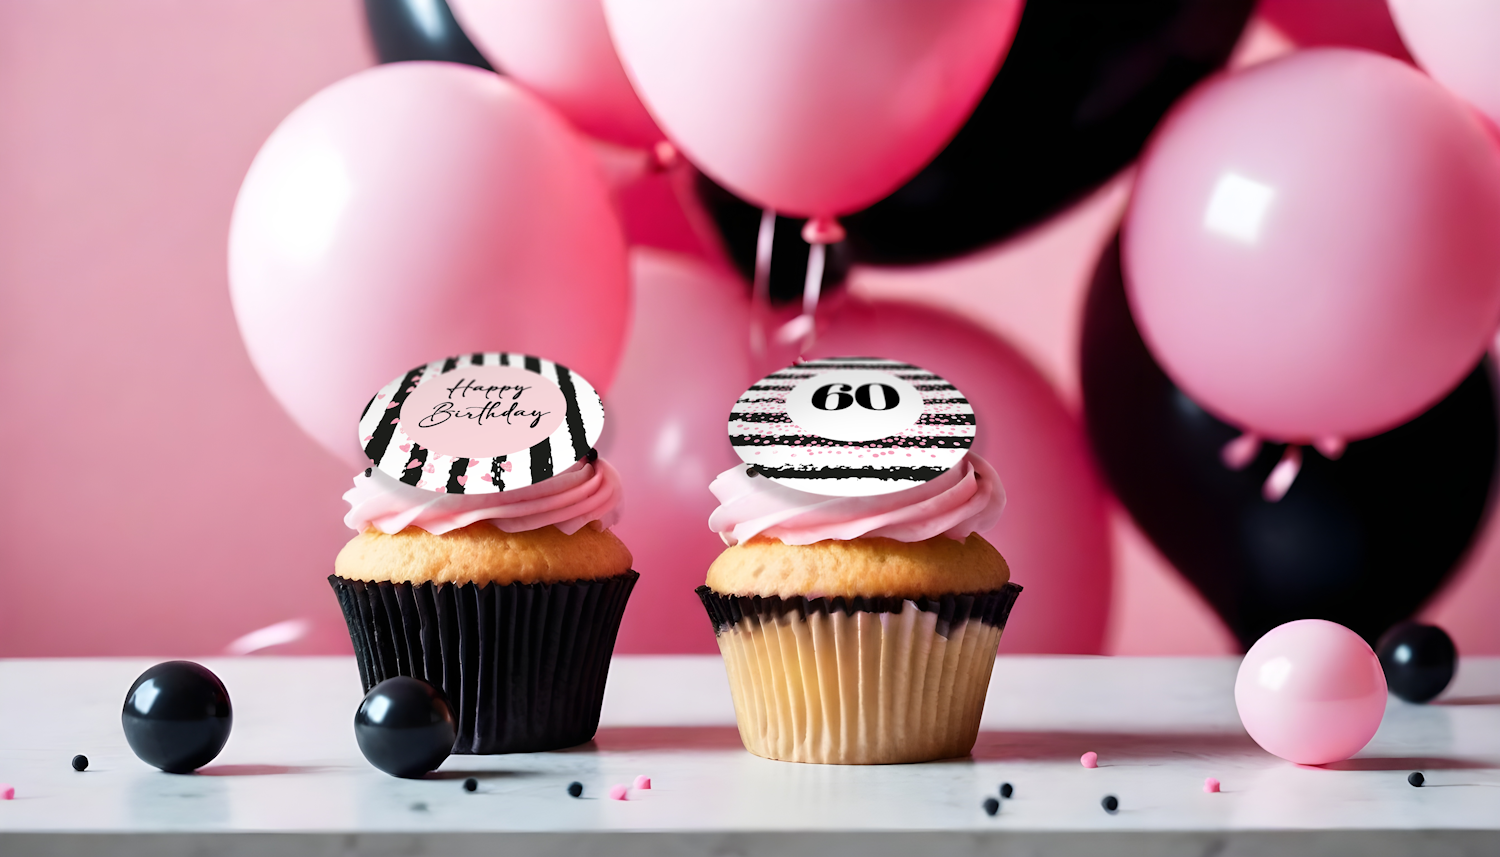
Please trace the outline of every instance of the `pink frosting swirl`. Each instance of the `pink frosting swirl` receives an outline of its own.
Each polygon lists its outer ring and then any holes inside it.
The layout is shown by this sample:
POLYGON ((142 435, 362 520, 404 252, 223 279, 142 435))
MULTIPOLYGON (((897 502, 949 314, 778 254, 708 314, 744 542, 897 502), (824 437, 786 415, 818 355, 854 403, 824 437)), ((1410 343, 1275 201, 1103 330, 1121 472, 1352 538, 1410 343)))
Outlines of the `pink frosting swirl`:
POLYGON ((343 521, 356 532, 371 527, 390 535, 412 525, 438 535, 486 520, 509 534, 554 525, 570 536, 587 524, 603 530, 618 522, 621 487, 618 472, 601 458, 594 462, 582 461, 542 482, 498 493, 474 494, 438 493, 408 485, 375 468, 354 477, 354 487, 342 496, 351 506, 343 521))
POLYGON ((922 541, 941 534, 960 541, 970 534, 988 530, 996 524, 1005 506, 1005 490, 992 466, 971 452, 960 465, 928 483, 891 494, 860 497, 835 497, 799 491, 759 476, 750 476, 748 467, 742 464, 720 474, 709 487, 721 504, 709 518, 709 526, 731 547, 761 534, 792 545, 805 545, 828 539, 849 540, 861 537, 884 537, 906 542, 922 541))

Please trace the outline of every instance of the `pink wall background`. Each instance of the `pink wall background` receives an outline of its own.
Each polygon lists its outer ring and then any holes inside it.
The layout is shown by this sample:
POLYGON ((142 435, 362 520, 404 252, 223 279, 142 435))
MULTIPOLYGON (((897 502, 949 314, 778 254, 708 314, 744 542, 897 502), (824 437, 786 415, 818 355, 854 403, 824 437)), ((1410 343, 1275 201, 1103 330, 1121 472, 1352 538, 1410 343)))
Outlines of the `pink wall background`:
MULTIPOLYGON (((255 151, 283 116, 319 88, 372 63, 357 0, 10 0, 0 5, 0 404, 0 443, 6 462, 0 493, 0 656, 214 654, 248 631, 290 619, 304 619, 311 632, 279 652, 347 652, 347 636, 324 578, 348 532, 341 523, 346 469, 300 434, 260 384, 240 344, 228 298, 224 247, 234 195, 255 151)), ((1078 315, 1088 275, 1128 195, 1128 176, 1118 179, 1068 214, 1002 247, 932 269, 857 272, 851 288, 874 295, 903 297, 953 309, 1005 336, 1028 356, 1076 408, 1078 315)), ((1117 509, 1113 525, 1116 577, 1106 652, 1126 654, 1206 654, 1232 651, 1232 643, 1215 618, 1117 509)), ((1447 626, 1464 652, 1500 654, 1500 628, 1488 616, 1500 596, 1500 528, 1490 528, 1456 581, 1424 614, 1447 626)), ((633 241, 689 251, 695 243, 663 180, 632 187, 622 199, 633 241)), ((1241 62, 1286 50, 1281 37, 1262 25, 1248 39, 1241 62)), ((621 649, 631 650, 631 625, 675 620, 639 599, 628 612, 621 649)), ((685 625, 683 649, 705 650, 708 626, 695 616, 685 625)))

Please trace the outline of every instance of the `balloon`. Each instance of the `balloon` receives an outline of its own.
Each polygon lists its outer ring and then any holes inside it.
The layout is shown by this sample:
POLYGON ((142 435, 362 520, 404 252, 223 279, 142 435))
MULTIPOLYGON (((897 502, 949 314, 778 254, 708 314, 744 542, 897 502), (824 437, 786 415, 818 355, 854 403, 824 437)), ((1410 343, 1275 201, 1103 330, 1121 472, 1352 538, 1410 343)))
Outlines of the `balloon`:
POLYGON ((1006 488, 1008 503, 999 523, 983 535, 1008 559, 1014 581, 1025 587, 1024 599, 1008 621, 1002 646, 1006 652, 1092 654, 1101 650, 1111 591, 1111 559, 1105 494, 1093 469, 1080 428, 1046 380, 1017 351, 991 333, 943 312, 896 302, 868 302, 840 294, 821 312, 818 338, 808 357, 871 355, 906 361, 942 375, 963 391, 976 410, 979 434, 972 449, 994 465, 1006 488))
POLYGON ((708 487, 714 476, 740 462, 726 438, 728 411, 753 378, 748 350, 749 304, 740 286, 725 274, 687 257, 639 248, 632 253, 635 320, 614 385, 606 399, 608 418, 599 452, 619 470, 626 491, 621 522, 612 528, 629 547, 642 574, 616 640, 618 652, 718 653, 717 644, 694 591, 725 545, 706 523, 717 502, 708 487))
POLYGON ((1230 470, 1221 459, 1221 449, 1238 434, 1176 388, 1153 360, 1130 317, 1116 244, 1102 256, 1085 307, 1080 365, 1085 421, 1095 455, 1121 502, 1157 548, 1206 599, 1245 647, 1276 626, 1296 618, 1322 618, 1340 622, 1373 643, 1390 625, 1414 613, 1449 578, 1483 522, 1500 446, 1494 387, 1488 360, 1440 403, 1412 422, 1379 436, 1350 444, 1337 462, 1308 450, 1299 476, 1279 503, 1264 500, 1261 486, 1282 454, 1281 447, 1266 447, 1243 471, 1230 470))
POLYGON ((1260 0, 1256 12, 1300 46, 1351 46, 1377 51, 1402 60, 1410 59, 1384 0, 1260 0))
POLYGON ((1412 622, 1403 622, 1394 626, 1381 637, 1376 648, 1385 678, 1391 693, 1408 702, 1425 703, 1436 697, 1447 687, 1455 672, 1458 654, 1452 638, 1439 627, 1412 622))
POLYGON ((1500 322, 1500 159, 1481 125, 1463 105, 1409 65, 1369 52, 1320 47, 1263 64, 1206 84, 1172 110, 1144 156, 1124 228, 1124 256, 1131 307, 1153 354, 1188 395, 1221 418, 1262 436, 1288 441, 1337 443, 1377 434, 1411 419, 1443 398, 1478 362, 1500 322))
POLYGON ((614 50, 599 0, 452 0, 453 9, 469 34, 504 67, 504 72, 543 98, 587 134, 608 141, 638 148, 650 147, 663 137, 634 91, 614 50))
MULTIPOLYGON (((1028 0, 1011 48, 998 74, 962 129, 922 171, 885 199, 842 220, 857 259, 874 264, 914 264, 959 256, 1009 236, 1071 204, 1133 160, 1162 115, 1181 94, 1228 59, 1256 3, 1251 0, 1028 0)), ((729 225, 721 218, 719 227, 729 235, 729 225)))
POLYGON ((1493 122, 1500 123, 1500 28, 1500 3, 1488 0, 1389 0, 1389 8, 1402 37, 1420 65, 1438 81, 1478 109, 1493 122))
POLYGON ((865 207, 900 186, 938 152, 968 116, 1004 56, 1019 16, 1021 0, 886 0, 880 3, 838 0, 605 0, 605 10, 615 45, 636 89, 660 126, 689 159, 719 183, 762 207, 797 216, 833 216, 865 207))
POLYGON ((365 17, 378 59, 382 63, 427 60, 466 64, 489 70, 493 67, 471 42, 457 22, 445 0, 364 0, 365 17))
MULTIPOLYGON (((762 211, 742 201, 704 175, 696 176, 696 194, 705 211, 711 218, 721 239, 724 253, 743 277, 746 289, 753 280, 762 211)), ((769 276, 769 298, 774 305, 800 300, 804 290, 811 246, 801 238, 802 229, 808 220, 777 215, 769 276)), ((852 260, 848 241, 828 245, 821 283, 821 294, 827 295, 845 282, 852 260)))
POLYGON ((1347 759, 1364 747, 1377 731, 1384 714, 1387 689, 1378 659, 1361 637, 1336 623, 1308 618, 1281 625, 1268 632, 1250 648, 1240 666, 1235 686, 1235 701, 1243 727, 1264 750, 1286 760, 1305 765, 1320 765, 1347 759))
POLYGON ((563 120, 534 97, 492 73, 447 63, 397 63, 360 72, 320 92, 285 119, 256 156, 237 199, 228 241, 231 293, 244 342, 262 379, 296 422, 323 446, 357 468, 365 465, 354 425, 373 392, 410 367, 450 354, 503 350, 534 353, 565 364, 605 391, 613 375, 628 321, 629 289, 624 240, 607 189, 589 150, 563 120))

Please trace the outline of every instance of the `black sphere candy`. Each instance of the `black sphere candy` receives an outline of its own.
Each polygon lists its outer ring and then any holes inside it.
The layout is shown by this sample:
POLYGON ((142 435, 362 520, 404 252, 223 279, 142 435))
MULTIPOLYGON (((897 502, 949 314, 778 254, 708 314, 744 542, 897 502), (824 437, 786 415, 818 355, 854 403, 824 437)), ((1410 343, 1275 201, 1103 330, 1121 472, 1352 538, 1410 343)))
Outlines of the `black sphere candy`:
POLYGON ((354 724, 358 745, 368 761, 379 770, 396 777, 417 778, 437 768, 450 753, 457 736, 456 720, 444 695, 426 681, 397 675, 378 684, 366 696, 356 713, 354 724))
POLYGON ((1425 782, 1425 776, 1420 772, 1413 772, 1406 778, 1409 784, 1414 787, 1422 787, 1425 782))
POLYGON ((987 797, 983 802, 982 806, 987 815, 992 816, 996 815, 1000 808, 1000 802, 995 798, 991 797, 987 797))
POLYGON ((90 760, 84 755, 80 754, 74 756, 71 761, 71 766, 75 771, 82 772, 87 769, 90 760))
POLYGON ((463 789, 468 792, 475 792, 478 788, 478 779, 471 777, 465 779, 463 783, 463 789))
POLYGON ((1106 795, 1101 801, 1101 805, 1107 813, 1114 813, 1118 810, 1119 802, 1116 796, 1112 795, 1106 795))
POLYGON ((1377 652, 1390 691, 1403 700, 1415 703, 1424 703, 1436 697, 1450 683, 1456 667, 1457 651, 1452 639, 1439 627, 1412 622, 1402 622, 1390 628, 1378 641, 1377 652))
POLYGON ((581 797, 583 790, 583 785, 579 782, 576 781, 569 784, 567 788, 567 793, 572 797, 576 798, 581 797))
POLYGON ((232 708, 225 685, 210 671, 199 664, 185 661, 170 661, 153 666, 140 675, 130 687, 122 710, 122 727, 131 749, 140 759, 162 770, 173 773, 188 773, 206 764, 216 757, 228 739, 232 724, 232 708))
POLYGON ((999 792, 1002 798, 1009 799, 1013 796, 1014 790, 1012 784, 1007 782, 1001 784, 999 792))

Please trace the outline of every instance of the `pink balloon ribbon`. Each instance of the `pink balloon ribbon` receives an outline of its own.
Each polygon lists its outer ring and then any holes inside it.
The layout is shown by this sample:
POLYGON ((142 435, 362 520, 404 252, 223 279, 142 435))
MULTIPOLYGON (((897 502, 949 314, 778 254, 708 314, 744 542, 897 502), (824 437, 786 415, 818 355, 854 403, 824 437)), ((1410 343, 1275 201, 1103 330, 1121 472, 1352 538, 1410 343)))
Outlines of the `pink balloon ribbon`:
POLYGON ((1277 502, 1283 498, 1294 482, 1299 473, 1302 462, 1301 445, 1289 444, 1280 460, 1263 485, 1262 495, 1268 502, 1277 502))

